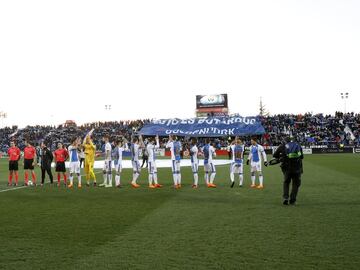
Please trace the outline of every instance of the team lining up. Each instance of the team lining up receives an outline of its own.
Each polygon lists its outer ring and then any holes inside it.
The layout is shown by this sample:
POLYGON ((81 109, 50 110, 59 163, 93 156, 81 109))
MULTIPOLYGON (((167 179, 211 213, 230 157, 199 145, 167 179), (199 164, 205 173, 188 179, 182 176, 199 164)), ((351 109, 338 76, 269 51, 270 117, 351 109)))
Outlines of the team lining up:
MULTIPOLYGON (((51 184, 53 181, 53 177, 51 171, 51 163, 55 158, 55 170, 57 173, 58 186, 61 186, 61 174, 63 177, 64 185, 71 189, 74 184, 74 175, 78 180, 78 188, 82 187, 80 171, 81 166, 80 162, 79 149, 82 145, 85 155, 84 168, 86 180, 86 185, 89 186, 92 179, 94 186, 97 186, 96 177, 94 171, 94 165, 96 154, 96 148, 91 139, 91 134, 88 134, 82 142, 80 138, 75 138, 71 141, 71 145, 66 149, 62 143, 58 143, 58 149, 52 153, 47 147, 45 143, 41 143, 41 185, 44 185, 45 173, 49 175, 51 184), (69 160, 69 184, 67 180, 65 161, 69 160)), ((114 162, 115 170, 115 187, 121 188, 121 178, 123 154, 124 151, 130 151, 133 173, 131 184, 132 188, 139 188, 140 186, 137 182, 140 172, 139 153, 145 148, 148 155, 148 176, 149 188, 159 188, 163 187, 158 182, 156 160, 156 150, 160 148, 159 140, 159 136, 147 138, 146 146, 141 136, 134 137, 130 145, 125 138, 116 139, 114 150, 109 141, 109 135, 104 135, 103 140, 105 145, 104 150, 103 183, 98 186, 103 187, 112 187, 112 162, 114 162)), ((192 188, 198 188, 199 184, 199 155, 204 158, 205 183, 208 188, 216 188, 215 180, 216 170, 213 160, 216 155, 215 149, 211 144, 211 140, 207 138, 203 147, 197 147, 197 138, 191 138, 189 150, 193 175, 193 181, 192 188)), ((251 187, 260 189, 264 188, 262 170, 262 160, 267 167, 268 165, 266 154, 263 147, 257 143, 256 138, 252 138, 248 158, 246 162, 251 167, 251 187), (260 183, 256 186, 256 173, 260 183)), ((245 148, 242 142, 238 137, 231 143, 232 161, 230 167, 230 173, 231 187, 235 186, 235 175, 239 175, 239 186, 243 186, 243 176, 244 154, 245 148)), ((173 179, 175 189, 181 188, 181 156, 182 146, 175 135, 170 135, 165 147, 170 149, 173 179)), ((24 151, 24 186, 36 185, 36 176, 34 170, 36 155, 36 149, 27 141, 24 151), (31 174, 32 181, 29 180, 29 171, 31 174)), ((9 175, 8 186, 12 185, 13 176, 15 176, 15 181, 14 186, 18 186, 18 162, 21 156, 20 149, 15 146, 15 142, 11 142, 11 146, 8 151, 9 161, 9 175)))

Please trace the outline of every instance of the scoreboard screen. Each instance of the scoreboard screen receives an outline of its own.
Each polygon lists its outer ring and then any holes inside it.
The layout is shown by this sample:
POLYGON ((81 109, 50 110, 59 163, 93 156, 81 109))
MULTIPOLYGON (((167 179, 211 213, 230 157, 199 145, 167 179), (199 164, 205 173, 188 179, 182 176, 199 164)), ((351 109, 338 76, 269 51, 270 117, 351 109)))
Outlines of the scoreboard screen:
POLYGON ((217 95, 197 95, 196 98, 196 109, 207 108, 227 108, 228 106, 228 99, 227 94, 219 94, 217 95))

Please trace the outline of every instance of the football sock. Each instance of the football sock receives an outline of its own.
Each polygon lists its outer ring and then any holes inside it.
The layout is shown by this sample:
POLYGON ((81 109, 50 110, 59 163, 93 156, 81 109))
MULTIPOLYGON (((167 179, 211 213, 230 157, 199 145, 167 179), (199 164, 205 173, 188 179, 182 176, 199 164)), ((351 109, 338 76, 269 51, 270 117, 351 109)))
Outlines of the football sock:
POLYGON ((156 186, 158 183, 157 174, 155 171, 153 175, 153 180, 156 186))
POLYGON ((116 186, 120 185, 120 175, 116 175, 115 178, 115 182, 116 186))
POLYGON ((261 174, 259 177, 259 181, 261 186, 263 185, 263 177, 261 174))
POLYGON ((178 185, 181 185, 181 174, 179 173, 178 172, 177 177, 178 185))
POLYGON ((194 185, 196 185, 197 187, 198 183, 198 175, 196 172, 194 175, 194 185))
POLYGON ((255 176, 251 176, 252 185, 255 185, 255 176))
POLYGON ((230 173, 230 177, 232 183, 233 182, 235 181, 234 177, 234 173, 230 173))
POLYGON ((25 183, 27 184, 28 183, 28 179, 29 175, 27 171, 25 173, 25 183))
POLYGON ((133 176, 132 184, 136 184, 137 178, 138 180, 139 174, 138 173, 134 173, 133 176))
POLYGON ((177 177, 176 173, 173 173, 173 177, 174 185, 177 185, 177 177))
POLYGON ((240 185, 243 185, 243 175, 241 172, 239 175, 240 181, 240 185))
POLYGON ((112 185, 112 174, 108 174, 108 185, 112 185))
POLYGON ((209 176, 207 172, 205 174, 205 181, 208 186, 209 183, 209 176))
POLYGON ((35 185, 36 182, 36 176, 35 172, 32 172, 32 180, 35 185))
POLYGON ((107 183, 107 175, 105 172, 103 175, 104 183, 102 184, 106 185, 107 183))
POLYGON ((211 173, 210 179, 210 183, 213 184, 216 174, 217 173, 211 173))

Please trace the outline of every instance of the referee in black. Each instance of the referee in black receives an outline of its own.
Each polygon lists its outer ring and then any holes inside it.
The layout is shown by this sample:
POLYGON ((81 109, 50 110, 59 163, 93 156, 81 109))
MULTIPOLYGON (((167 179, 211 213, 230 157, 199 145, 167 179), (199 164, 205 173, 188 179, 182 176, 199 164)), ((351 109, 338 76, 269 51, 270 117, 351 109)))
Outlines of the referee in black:
POLYGON ((51 164, 53 160, 53 156, 52 152, 48 149, 44 141, 41 144, 41 173, 42 171, 41 186, 45 185, 44 184, 45 176, 45 171, 49 176, 51 185, 52 183, 53 185, 53 177, 51 169, 51 164))
POLYGON ((302 149, 300 145, 295 141, 294 137, 290 137, 288 141, 279 146, 273 155, 273 157, 281 162, 281 168, 284 176, 283 189, 283 205, 295 205, 296 203, 298 191, 301 184, 301 176, 303 172, 303 168, 302 161, 304 157, 302 149), (289 194, 290 184, 292 181, 292 187, 290 195, 289 194))

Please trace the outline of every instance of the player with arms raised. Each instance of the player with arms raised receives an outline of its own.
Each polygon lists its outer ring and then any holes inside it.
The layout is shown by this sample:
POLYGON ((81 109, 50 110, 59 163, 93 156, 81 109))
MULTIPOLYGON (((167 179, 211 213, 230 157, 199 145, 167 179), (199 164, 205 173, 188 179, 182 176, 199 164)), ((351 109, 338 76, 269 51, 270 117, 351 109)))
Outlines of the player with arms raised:
POLYGON ((117 139, 116 144, 116 146, 114 150, 114 162, 116 175, 115 178, 115 184, 117 188, 121 188, 121 181, 122 163, 123 153, 124 151, 128 151, 128 146, 127 142, 125 138, 121 139, 117 139))
POLYGON ((243 164, 244 146, 239 138, 235 138, 234 142, 232 143, 230 147, 232 154, 232 162, 230 166, 230 170, 231 188, 233 188, 235 183, 235 174, 236 172, 239 176, 239 186, 242 187, 243 185, 243 164))
POLYGON ((176 136, 174 135, 169 135, 169 140, 167 144, 166 143, 166 148, 170 148, 171 153, 172 169, 174 185, 174 188, 177 189, 181 188, 181 172, 180 170, 181 166, 180 162, 181 158, 180 154, 182 149, 181 143, 178 141, 176 136))
POLYGON ((112 187, 112 163, 111 159, 112 147, 109 141, 109 137, 108 135, 104 135, 103 138, 104 144, 105 142, 104 149, 104 157, 105 157, 103 169, 103 177, 104 181, 103 184, 99 185, 102 187, 112 187))
POLYGON ((198 188, 198 165, 199 167, 198 153, 199 151, 197 145, 197 139, 195 138, 194 137, 191 141, 190 148, 189 153, 190 151, 191 165, 193 174, 194 182, 192 186, 192 188, 198 188))
POLYGON ((131 146, 131 154, 132 162, 133 174, 133 178, 131 184, 133 188, 138 188, 141 186, 137 184, 137 180, 140 175, 140 167, 139 156, 140 150, 144 148, 145 146, 142 139, 142 137, 140 134, 139 138, 135 137, 133 138, 131 146))
POLYGON ((268 165, 267 158, 265 151, 263 147, 257 143, 257 139, 252 137, 249 155, 247 160, 247 164, 248 166, 250 162, 251 168, 251 183, 252 181, 251 187, 254 188, 263 189, 264 187, 263 182, 262 165, 261 167, 262 159, 264 160, 264 165, 266 166, 268 165), (259 179, 259 186, 256 186, 255 181, 256 183, 256 173, 258 173, 259 179))
POLYGON ((94 167, 95 157, 96 147, 93 143, 91 139, 90 134, 88 134, 85 138, 83 142, 84 151, 85 157, 84 169, 87 183, 86 184, 87 187, 91 186, 90 185, 90 180, 93 179, 93 185, 95 186, 97 185, 96 180, 96 178, 93 167, 94 167))
POLYGON ((217 156, 216 155, 215 148, 209 143, 211 142, 209 138, 206 138, 205 141, 205 146, 204 146, 202 151, 204 155, 204 163, 205 177, 205 181, 208 187, 211 188, 216 188, 216 185, 213 183, 216 175, 216 171, 215 166, 213 162, 213 157, 217 156), (210 177, 209 179, 209 175, 210 173, 210 177))
POLYGON ((70 173, 69 180, 70 178, 70 183, 68 187, 71 188, 73 187, 73 180, 74 174, 76 174, 78 179, 78 188, 81 188, 81 183, 80 166, 80 162, 78 150, 79 144, 79 138, 76 137, 72 139, 71 144, 68 148, 69 157, 70 157, 69 163, 70 169, 69 168, 70 173))
POLYGON ((149 139, 149 143, 147 145, 146 150, 148 154, 148 171, 149 175, 148 178, 149 184, 149 188, 160 188, 163 186, 159 184, 158 185, 157 172, 156 159, 156 155, 155 150, 160 148, 159 139, 157 135, 154 140, 153 138, 149 139), (153 143, 156 142, 156 144, 153 143))

